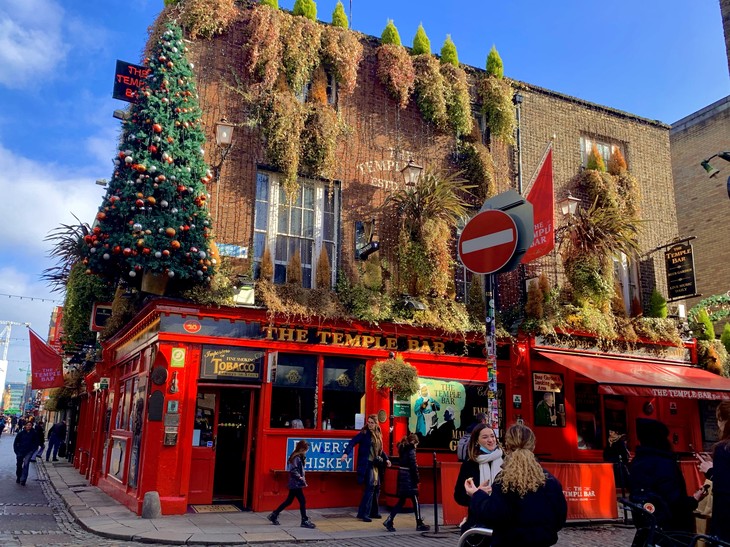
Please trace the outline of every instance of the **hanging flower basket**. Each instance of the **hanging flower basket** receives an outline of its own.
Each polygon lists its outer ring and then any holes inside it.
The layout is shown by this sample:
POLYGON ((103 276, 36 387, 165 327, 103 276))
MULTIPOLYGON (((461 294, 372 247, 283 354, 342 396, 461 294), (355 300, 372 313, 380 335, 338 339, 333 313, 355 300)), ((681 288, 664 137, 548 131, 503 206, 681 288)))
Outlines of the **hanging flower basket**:
POLYGON ((399 399, 408 399, 412 395, 417 392, 419 388, 417 371, 415 367, 405 362, 401 356, 397 356, 386 360, 376 362, 372 370, 372 375, 375 386, 379 389, 391 389, 395 397, 399 399))
POLYGON ((164 295, 169 278, 166 274, 154 272, 145 269, 142 279, 141 288, 143 292, 159 295, 164 295))

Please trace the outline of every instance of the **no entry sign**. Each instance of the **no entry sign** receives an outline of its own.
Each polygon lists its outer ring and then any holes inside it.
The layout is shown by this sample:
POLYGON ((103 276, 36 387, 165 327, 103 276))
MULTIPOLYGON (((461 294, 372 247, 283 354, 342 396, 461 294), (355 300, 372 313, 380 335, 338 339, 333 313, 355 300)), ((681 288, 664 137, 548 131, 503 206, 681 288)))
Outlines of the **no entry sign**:
POLYGON ((475 273, 482 274, 490 274, 498 271, 510 261, 517 247, 518 239, 517 228, 513 219, 507 213, 494 209, 484 211, 478 214, 467 223, 460 237, 458 247, 459 257, 466 268, 475 273))

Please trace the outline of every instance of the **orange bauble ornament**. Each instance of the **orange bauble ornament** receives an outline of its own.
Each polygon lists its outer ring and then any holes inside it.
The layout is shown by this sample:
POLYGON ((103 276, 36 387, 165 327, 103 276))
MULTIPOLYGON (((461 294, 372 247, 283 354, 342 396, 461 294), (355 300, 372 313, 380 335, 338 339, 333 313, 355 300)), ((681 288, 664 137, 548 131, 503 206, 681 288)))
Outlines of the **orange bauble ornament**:
POLYGON ((171 241, 171 247, 176 250, 180 248, 181 246, 180 242, 176 240, 172 240, 174 241, 171 241))

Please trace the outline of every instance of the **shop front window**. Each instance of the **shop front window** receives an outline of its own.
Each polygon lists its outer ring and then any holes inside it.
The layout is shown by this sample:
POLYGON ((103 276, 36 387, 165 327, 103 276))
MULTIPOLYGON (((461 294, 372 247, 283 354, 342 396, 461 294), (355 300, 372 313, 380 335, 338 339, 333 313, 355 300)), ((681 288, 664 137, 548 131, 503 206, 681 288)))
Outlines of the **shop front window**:
POLYGON ((365 364, 362 360, 331 357, 324 357, 323 386, 323 406, 322 429, 355 429, 355 415, 364 412, 365 388, 364 378, 365 364))
POLYGON ((565 405, 563 374, 540 372, 533 372, 533 387, 534 421, 535 426, 542 427, 563 427, 566 425, 565 418, 565 405))
POLYGON ((601 449, 603 446, 603 434, 601 421, 600 404, 600 400, 597 384, 577 383, 575 386, 575 395, 576 417, 577 441, 579 449, 601 449))
POLYGON ((213 442, 213 428, 215 416, 216 401, 215 400, 216 395, 213 393, 198 393, 196 404, 196 408, 192 442, 193 446, 212 446, 213 442))
POLYGON ((272 401, 270 426, 276 428, 314 428, 316 423, 317 393, 317 357, 309 355, 285 354, 280 352, 278 360, 272 393, 272 401))

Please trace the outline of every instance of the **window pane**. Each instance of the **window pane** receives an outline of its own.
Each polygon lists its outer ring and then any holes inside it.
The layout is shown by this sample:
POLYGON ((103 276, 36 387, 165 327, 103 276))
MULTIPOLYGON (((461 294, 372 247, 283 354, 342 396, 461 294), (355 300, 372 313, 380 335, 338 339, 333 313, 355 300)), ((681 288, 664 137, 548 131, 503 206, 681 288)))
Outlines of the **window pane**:
POLYGON ((305 210, 304 212, 303 225, 303 229, 301 233, 304 237, 310 238, 314 238, 314 212, 305 210))
POLYGON ((312 265, 313 242, 305 240, 301 240, 300 244, 301 260, 302 265, 312 265))
POLYGON ((312 288, 311 274, 312 272, 311 267, 303 267, 302 270, 302 287, 307 288, 312 288))
POLYGON ((289 255, 288 252, 289 238, 281 235, 276 236, 276 243, 275 256, 271 257, 277 262, 288 262, 289 255))
POLYGON ((334 272, 334 244, 329 242, 325 242, 324 241, 323 246, 326 250, 327 251, 331 269, 332 272, 334 272))
POLYGON ((304 196, 303 207, 309 209, 314 209, 314 202, 315 192, 312 186, 306 185, 308 186, 304 186, 303 191, 304 196))
POLYGON ((267 230, 268 224, 268 202, 257 201, 255 207, 255 229, 262 230, 267 230))
POLYGON ((207 446, 208 442, 213 442, 213 429, 215 409, 215 394, 211 393, 198 393, 196 403, 196 409, 192 442, 193 446, 207 446))
POLYGON ((271 416, 270 427, 305 427, 310 428, 314 427, 316 416, 317 357, 308 355, 280 354, 278 361, 272 394, 271 416))
POLYGON ((335 240, 334 239, 334 214, 328 213, 323 214, 323 239, 331 241, 335 240))
POLYGON ((277 232, 285 234, 289 234, 289 218, 290 210, 287 206, 283 205, 279 205, 278 212, 278 225, 277 232))
POLYGON ((294 235, 300 235, 302 232, 302 210, 297 208, 291 209, 291 222, 290 233, 294 235))
POLYGON ((286 267, 281 264, 275 264, 274 269, 274 284, 282 284, 286 282, 286 267))
POLYGON ((262 201, 268 201, 269 197, 269 179, 268 175, 261 173, 257 173, 256 195, 256 199, 262 201))
POLYGON ((323 393, 323 407, 322 428, 327 429, 355 429, 355 415, 361 412, 365 394, 365 383, 364 378, 365 364, 363 360, 325 357, 324 362, 323 393))
POLYGON ((253 251, 255 259, 260 259, 262 258, 266 243, 266 234, 259 232, 255 232, 253 242, 253 251))

